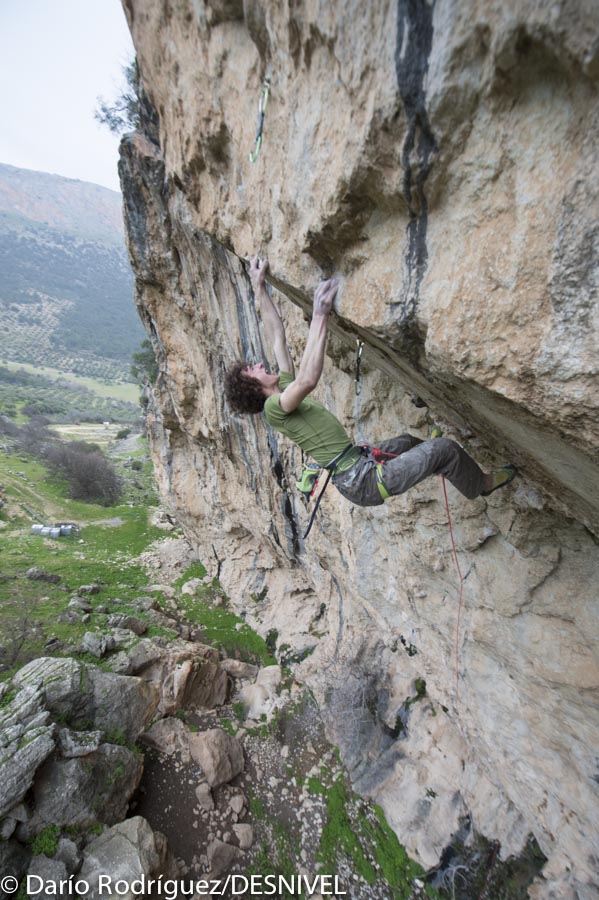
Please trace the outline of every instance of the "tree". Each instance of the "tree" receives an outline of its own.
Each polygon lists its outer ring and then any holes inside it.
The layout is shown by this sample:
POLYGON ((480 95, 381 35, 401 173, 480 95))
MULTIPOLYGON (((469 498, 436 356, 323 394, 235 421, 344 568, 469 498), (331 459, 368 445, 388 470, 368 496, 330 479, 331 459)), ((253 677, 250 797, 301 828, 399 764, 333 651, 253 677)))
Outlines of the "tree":
POLYGON ((95 119, 101 124, 107 126, 111 132, 118 135, 128 131, 136 130, 141 127, 141 86, 137 58, 122 68, 126 84, 122 92, 111 105, 101 97, 97 99, 99 105, 94 114, 95 119))
POLYGON ((140 351, 134 353, 132 357, 131 374, 135 382, 143 386, 147 383, 154 383, 158 375, 158 365, 155 356, 153 347, 149 339, 143 339, 140 351))
POLYGON ((93 445, 83 446, 72 446, 80 442, 57 443, 47 449, 45 458, 50 468, 64 477, 67 482, 70 497, 87 502, 95 502, 105 506, 113 505, 121 496, 122 482, 111 464, 102 453, 94 449, 93 445))

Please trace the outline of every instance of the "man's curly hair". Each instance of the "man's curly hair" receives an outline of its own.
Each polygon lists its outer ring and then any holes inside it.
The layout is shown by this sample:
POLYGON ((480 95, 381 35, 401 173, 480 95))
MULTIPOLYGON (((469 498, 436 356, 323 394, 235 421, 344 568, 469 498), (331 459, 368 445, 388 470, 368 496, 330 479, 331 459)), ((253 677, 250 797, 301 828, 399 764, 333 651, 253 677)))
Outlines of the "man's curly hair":
POLYGON ((225 373, 225 395, 230 405, 235 412, 246 414, 256 414, 263 411, 266 398, 263 392, 263 388, 259 381, 247 375, 244 370, 248 365, 246 361, 239 360, 225 373))

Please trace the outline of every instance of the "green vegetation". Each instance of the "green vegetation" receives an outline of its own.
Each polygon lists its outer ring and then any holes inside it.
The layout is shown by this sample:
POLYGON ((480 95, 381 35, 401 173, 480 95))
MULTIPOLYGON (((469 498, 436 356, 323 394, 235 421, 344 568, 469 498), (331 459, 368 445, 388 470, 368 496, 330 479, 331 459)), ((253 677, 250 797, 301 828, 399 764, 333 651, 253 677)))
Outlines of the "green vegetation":
POLYGON ((131 375, 134 381, 142 386, 145 382, 153 383, 156 379, 158 375, 158 365, 155 356, 153 347, 151 343, 148 339, 144 339, 138 352, 134 353, 132 358, 131 375))
POLYGON ((36 373, 33 366, 26 367, 15 364, 6 363, 0 367, 0 415, 5 415, 20 424, 26 420, 26 416, 42 415, 50 422, 102 422, 107 421, 133 424, 139 421, 140 410, 137 401, 137 388, 130 385, 109 385, 90 379, 80 379, 76 383, 73 377, 58 373, 54 376, 36 373), (122 399, 115 399, 119 392, 124 395, 122 399))
MULTIPOLYGON (((340 858, 347 858, 358 873, 369 885, 384 879, 392 891, 390 895, 395 900, 409 900, 415 879, 423 879, 425 872, 418 864, 411 860, 386 821, 382 810, 376 806, 369 806, 355 797, 352 805, 344 778, 337 778, 326 790, 320 782, 316 782, 317 793, 327 792, 327 821, 322 832, 318 860, 324 864, 324 871, 338 871, 340 858)), ((432 887, 426 886, 426 896, 438 899, 439 895, 432 887)))
POLYGON ((241 701, 237 701, 232 704, 232 710, 234 714, 239 722, 243 722, 245 717, 245 704, 241 701))
POLYGON ((119 135, 127 131, 131 131, 141 128, 141 86, 138 66, 136 57, 130 63, 123 67, 123 72, 125 84, 118 97, 111 104, 100 98, 99 106, 94 115, 99 123, 107 126, 112 133, 119 135))
MULTIPOLYGON (((25 456, 0 453, 0 482, 4 487, 7 506, 0 510, 2 541, 0 591, 0 643, 4 646, 1 665, 6 675, 28 659, 47 654, 44 645, 51 636, 67 646, 79 641, 85 631, 104 625, 107 616, 94 610, 114 598, 119 599, 118 611, 148 618, 132 604, 147 589, 148 579, 143 569, 133 561, 153 540, 165 537, 164 532, 148 524, 148 507, 156 502, 155 495, 147 496, 143 507, 124 504, 107 510, 101 506, 65 499, 64 483, 50 476, 42 464, 25 456), (30 519, 24 507, 35 510, 49 520, 78 522, 82 529, 80 535, 48 540, 30 533, 30 519), (66 620, 60 617, 67 611, 70 595, 79 585, 95 583, 101 587, 101 593, 88 597, 92 610, 92 623, 66 620), (24 573, 31 566, 39 566, 62 580, 56 584, 28 580, 24 573)), ((148 636, 165 634, 165 629, 149 624, 148 636)))
POLYGON ((347 800, 346 788, 342 780, 336 780, 329 789, 327 799, 327 821, 322 831, 318 860, 324 864, 326 871, 337 871, 337 855, 341 852, 352 860, 357 872, 371 885, 376 879, 376 871, 365 855, 361 844, 354 831, 346 810, 347 800))
MULTIPOLYGON (((195 596, 182 595, 178 601, 178 606, 185 614, 187 620, 202 627, 205 632, 204 640, 208 643, 224 649, 228 655, 261 665, 276 665, 276 660, 270 652, 264 640, 257 634, 239 617, 226 608, 226 596, 218 583, 215 579, 212 583, 200 586, 197 590, 195 596)), ((193 578, 202 576, 198 574, 200 564, 195 564, 186 571, 177 582, 178 586, 193 578)))
POLYGON ((310 776, 307 781, 306 786, 310 792, 315 794, 326 795, 327 790, 320 780, 314 776, 310 776))
POLYGON ((31 850, 33 855, 43 854, 50 858, 54 856, 56 852, 60 833, 60 828, 55 825, 49 825, 40 832, 31 842, 31 850))
POLYGON ((43 224, 28 222, 19 230, 0 229, 0 260, 3 276, 0 292, 0 355, 14 361, 36 364, 42 354, 45 362, 58 368, 102 379, 119 377, 127 381, 130 357, 145 335, 132 300, 133 279, 124 245, 118 246, 77 238, 43 224))
POLYGON ((137 384, 127 381, 116 381, 112 378, 104 381, 55 368, 50 366, 17 362, 11 362, 3 359, 2 366, 12 372, 21 371, 33 375, 37 375, 49 379, 52 383, 59 379, 62 386, 67 387, 72 386, 76 388, 85 389, 99 396, 113 400, 121 400, 136 405, 139 391, 137 384))

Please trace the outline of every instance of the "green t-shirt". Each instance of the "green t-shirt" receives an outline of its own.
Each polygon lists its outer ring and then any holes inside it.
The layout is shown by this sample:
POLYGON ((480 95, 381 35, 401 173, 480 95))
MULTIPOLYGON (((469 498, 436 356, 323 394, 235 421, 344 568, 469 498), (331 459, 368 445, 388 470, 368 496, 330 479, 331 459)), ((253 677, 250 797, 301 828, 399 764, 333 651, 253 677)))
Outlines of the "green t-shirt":
MULTIPOLYGON (((309 396, 304 399, 294 411, 287 413, 281 408, 279 392, 267 398, 264 408, 264 414, 267 422, 276 430, 282 433, 296 443, 320 465, 325 466, 341 453, 351 442, 345 430, 337 418, 320 403, 309 396)), ((294 379, 291 374, 284 372, 280 376, 279 385, 283 391, 294 379)), ((341 461, 342 470, 355 461, 359 455, 356 450, 341 461)))

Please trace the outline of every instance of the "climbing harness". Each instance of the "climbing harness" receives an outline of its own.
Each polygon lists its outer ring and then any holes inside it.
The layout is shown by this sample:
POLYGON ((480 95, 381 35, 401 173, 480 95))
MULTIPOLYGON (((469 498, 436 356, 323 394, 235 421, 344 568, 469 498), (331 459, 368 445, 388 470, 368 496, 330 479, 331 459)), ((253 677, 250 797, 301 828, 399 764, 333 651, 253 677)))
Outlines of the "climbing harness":
POLYGON ((259 102, 257 126, 254 149, 249 154, 249 159, 252 163, 256 162, 262 143, 262 134, 264 121, 264 117, 270 91, 270 78, 265 76, 259 102))
MULTIPOLYGON (((336 473, 337 468, 350 451, 354 450, 354 444, 349 444, 343 451, 324 467, 328 470, 327 476, 324 484, 318 496, 310 518, 308 526, 303 536, 304 541, 308 536, 311 529, 322 498, 327 487, 331 477, 336 473)), ((318 481, 317 478, 311 493, 315 492, 318 481)))
POLYGON ((378 490, 384 502, 391 495, 385 484, 383 476, 383 467, 385 462, 389 459, 397 456, 400 454, 392 454, 375 447, 371 447, 365 443, 359 446, 363 453, 369 457, 375 463, 376 469, 376 478, 378 490))
POLYGON ((355 390, 356 396, 360 395, 361 391, 361 382, 360 377, 361 361, 364 343, 364 342, 357 339, 356 340, 357 349, 356 358, 355 390))

